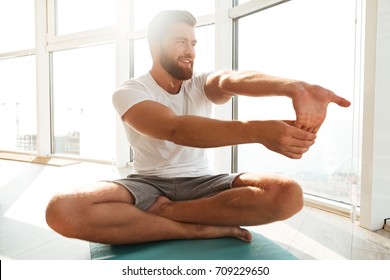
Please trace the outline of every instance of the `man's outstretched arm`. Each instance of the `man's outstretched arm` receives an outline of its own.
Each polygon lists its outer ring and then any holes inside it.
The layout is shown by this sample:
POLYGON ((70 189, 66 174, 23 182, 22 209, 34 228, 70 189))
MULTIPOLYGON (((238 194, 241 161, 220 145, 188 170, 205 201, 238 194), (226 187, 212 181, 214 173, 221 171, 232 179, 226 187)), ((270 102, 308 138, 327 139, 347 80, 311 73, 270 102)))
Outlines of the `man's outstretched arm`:
POLYGON ((171 141, 179 145, 201 148, 208 148, 250 143, 258 143, 264 145, 269 149, 293 159, 299 159, 314 143, 316 136, 312 133, 304 131, 293 126, 293 123, 285 121, 250 121, 246 122, 236 121, 224 121, 196 116, 178 116, 169 108, 159 103, 152 101, 143 101, 130 108, 123 116, 127 124, 140 133, 156 139, 171 141))
POLYGON ((318 85, 313 85, 300 81, 281 78, 264 74, 254 71, 239 71, 223 70, 210 75, 205 86, 205 92, 209 99, 216 104, 220 104, 228 101, 233 95, 241 95, 253 97, 272 96, 286 96, 292 99, 294 109, 296 113, 296 119, 295 126, 299 128, 313 133, 317 133, 326 117, 327 107, 330 103, 334 103, 342 107, 349 107, 351 103, 347 100, 337 95, 333 92, 318 85))

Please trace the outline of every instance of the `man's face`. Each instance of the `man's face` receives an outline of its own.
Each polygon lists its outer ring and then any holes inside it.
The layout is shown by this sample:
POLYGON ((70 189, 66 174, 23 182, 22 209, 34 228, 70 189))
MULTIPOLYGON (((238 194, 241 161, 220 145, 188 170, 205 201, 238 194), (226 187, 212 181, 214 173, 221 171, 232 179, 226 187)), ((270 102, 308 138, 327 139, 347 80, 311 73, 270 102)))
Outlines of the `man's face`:
POLYGON ((194 28, 185 23, 174 23, 170 30, 163 40, 160 46, 160 52, 159 57, 161 66, 175 79, 183 81, 192 78, 195 55, 195 50, 194 48, 197 42, 195 36, 194 28))

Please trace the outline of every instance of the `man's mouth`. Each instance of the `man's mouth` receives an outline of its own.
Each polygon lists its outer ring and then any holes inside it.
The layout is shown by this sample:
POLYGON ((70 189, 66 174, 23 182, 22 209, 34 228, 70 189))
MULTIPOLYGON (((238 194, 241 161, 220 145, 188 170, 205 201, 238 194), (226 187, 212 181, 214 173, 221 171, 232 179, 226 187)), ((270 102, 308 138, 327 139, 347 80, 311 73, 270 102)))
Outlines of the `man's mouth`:
POLYGON ((193 60, 191 59, 181 58, 183 59, 179 59, 179 63, 180 62, 186 66, 188 67, 192 67, 193 60))

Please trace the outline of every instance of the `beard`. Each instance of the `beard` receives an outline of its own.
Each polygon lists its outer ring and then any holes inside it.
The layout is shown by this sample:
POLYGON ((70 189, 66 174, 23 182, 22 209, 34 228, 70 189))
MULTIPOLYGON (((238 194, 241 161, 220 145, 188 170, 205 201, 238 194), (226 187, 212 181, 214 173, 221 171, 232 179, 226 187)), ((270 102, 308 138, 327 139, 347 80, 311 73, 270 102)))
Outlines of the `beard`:
POLYGON ((172 58, 168 55, 168 53, 163 50, 160 55, 160 62, 162 67, 173 77, 178 80, 184 81, 185 80, 191 79, 193 74, 193 64, 192 62, 191 67, 182 67, 179 65, 179 61, 172 58))

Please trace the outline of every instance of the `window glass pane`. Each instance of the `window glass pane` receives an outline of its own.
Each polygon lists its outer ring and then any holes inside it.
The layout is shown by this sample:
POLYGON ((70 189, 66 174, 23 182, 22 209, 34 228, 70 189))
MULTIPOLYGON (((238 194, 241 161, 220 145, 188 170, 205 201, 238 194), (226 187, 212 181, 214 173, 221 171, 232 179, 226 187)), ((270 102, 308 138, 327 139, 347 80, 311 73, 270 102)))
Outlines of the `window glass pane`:
POLYGON ((134 41, 134 77, 138 77, 146 73, 151 69, 152 65, 152 60, 147 40, 147 38, 141 38, 143 39, 138 39, 134 41))
POLYGON ((57 35, 77 32, 104 27, 115 25, 116 1, 108 0, 56 0, 57 20, 57 35))
POLYGON ((0 150, 29 151, 36 151, 36 137, 37 133, 36 122, 36 116, 35 63, 35 56, 17 58, 0 60, 0 75, 1 79, 0 86, 0 126, 2 131, 0 139, 0 150))
MULTIPOLYGON (((332 0, 294 0, 262 11, 239 20, 239 69, 256 69, 262 72, 279 76, 302 80, 323 86, 352 101, 354 97, 354 68, 355 0, 342 1, 332 0), (256 35, 252 32, 256 26, 256 35)), ((275 173, 292 177, 301 183, 305 192, 315 195, 349 203, 351 184, 356 183, 356 153, 353 148, 355 120, 352 107, 347 109, 329 105, 328 116, 319 133, 316 143, 302 160, 292 160, 267 150, 259 145, 241 145, 238 150, 238 171, 264 172, 275 173)), ((289 98, 251 98, 239 97, 239 119, 296 119, 289 98)))
POLYGON ((196 57, 194 65, 194 70, 198 72, 205 71, 210 71, 215 69, 215 25, 206 25, 208 26, 197 27, 196 30, 197 44, 195 48, 196 52, 196 57))
POLYGON ((0 3, 0 36, 1 40, 0 47, 0 53, 34 48, 35 38, 34 40, 35 33, 34 29, 35 25, 34 18, 34 1, 16 0, 2 0, 0 3))
POLYGON ((134 0, 134 19, 135 29, 142 29, 147 27, 151 19, 159 12, 163 10, 168 10, 172 9, 177 10, 187 10, 192 13, 195 17, 214 13, 214 1, 206 0, 189 1, 177 0, 166 0, 162 1, 150 0, 134 0))
POLYGON ((57 52, 53 53, 53 100, 54 122, 54 153, 78 155, 84 158, 107 160, 113 160, 115 147, 115 113, 112 104, 111 98, 115 88, 115 46, 111 44, 103 45, 57 52))

